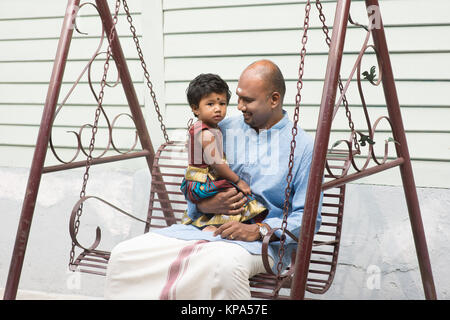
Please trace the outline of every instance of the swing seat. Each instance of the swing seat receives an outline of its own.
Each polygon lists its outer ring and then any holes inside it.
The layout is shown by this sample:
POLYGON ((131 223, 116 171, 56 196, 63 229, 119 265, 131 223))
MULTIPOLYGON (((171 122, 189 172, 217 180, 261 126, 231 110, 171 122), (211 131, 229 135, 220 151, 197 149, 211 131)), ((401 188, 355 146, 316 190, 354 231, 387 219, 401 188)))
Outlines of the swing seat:
MULTIPOLYGON (((170 141, 160 146, 154 158, 148 215, 146 220, 144 232, 157 228, 163 228, 179 222, 188 204, 179 188, 181 184, 187 164, 187 150, 185 142, 179 141, 170 141), (157 197, 161 192, 168 196, 163 199, 157 197)), ((340 241, 344 208, 345 190, 345 185, 324 191, 322 207, 322 222, 321 227, 314 237, 306 290, 314 294, 324 294, 329 288, 333 280, 336 270, 340 241)), ((289 291, 293 277, 292 273, 278 282, 277 275, 270 270, 268 262, 267 248, 263 246, 262 259, 266 266, 266 273, 261 273, 249 279, 252 297, 264 299, 274 299, 273 292, 277 285, 289 291)), ((83 250, 71 266, 71 270, 100 275, 106 275, 107 264, 111 253, 93 248, 83 250)), ((344 151, 333 151, 329 153, 330 159, 341 162, 341 166, 334 163, 331 167, 345 170, 349 163, 349 157, 344 155, 344 151), (341 156, 333 157, 337 152, 341 156)), ((282 290, 276 299, 290 299, 289 295, 282 290)), ((268 243, 271 233, 262 241, 268 243)), ((325 181, 333 177, 326 173, 325 181)), ((293 270, 292 265, 288 270, 293 270)))

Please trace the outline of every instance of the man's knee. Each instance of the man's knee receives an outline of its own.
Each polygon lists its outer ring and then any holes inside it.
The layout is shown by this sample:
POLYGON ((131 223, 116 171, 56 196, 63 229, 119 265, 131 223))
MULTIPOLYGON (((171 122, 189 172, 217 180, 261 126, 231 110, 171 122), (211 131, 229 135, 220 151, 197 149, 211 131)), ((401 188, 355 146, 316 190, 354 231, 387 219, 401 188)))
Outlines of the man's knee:
POLYGON ((113 248, 111 251, 109 260, 108 265, 108 269, 109 269, 124 260, 125 255, 126 256, 127 247, 124 243, 120 243, 114 247, 113 248))
POLYGON ((247 262, 249 257, 245 257, 250 254, 245 249, 229 247, 229 248, 225 246, 217 251, 216 264, 214 270, 214 282, 212 288, 212 295, 213 299, 219 299, 223 297, 230 299, 249 299, 250 297, 249 275, 251 271, 247 262))
POLYGON ((155 243, 159 243, 158 240, 159 240, 158 235, 153 234, 151 232, 123 241, 114 246, 111 252, 110 259, 119 260, 129 255, 139 252, 148 251, 152 250, 155 243))
POLYGON ((110 255, 109 264, 114 263, 120 262, 124 260, 135 252, 140 250, 141 243, 139 242, 147 242, 145 238, 141 236, 138 236, 138 237, 126 240, 119 243, 112 248, 110 255))
POLYGON ((222 259, 218 260, 218 265, 217 270, 219 274, 219 277, 223 278, 224 280, 229 279, 248 279, 250 271, 246 265, 242 261, 239 256, 233 255, 235 256, 223 256, 222 259))

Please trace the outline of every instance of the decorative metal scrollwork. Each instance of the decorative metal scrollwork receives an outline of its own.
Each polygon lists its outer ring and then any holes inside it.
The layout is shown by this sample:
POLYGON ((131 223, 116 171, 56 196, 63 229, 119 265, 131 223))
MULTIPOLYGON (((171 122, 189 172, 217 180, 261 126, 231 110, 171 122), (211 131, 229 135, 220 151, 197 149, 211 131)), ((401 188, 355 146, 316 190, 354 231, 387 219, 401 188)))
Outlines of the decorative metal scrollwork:
POLYGON ((376 129, 379 123, 384 120, 389 124, 392 133, 392 124, 388 116, 382 116, 376 119, 374 123, 371 122, 363 90, 362 82, 365 80, 373 86, 379 86, 382 81, 382 76, 380 65, 380 57, 374 45, 368 43, 371 38, 372 33, 372 29, 354 22, 350 17, 350 23, 363 28, 367 33, 361 49, 355 62, 348 78, 344 85, 340 86, 341 92, 334 109, 333 120, 336 115, 341 104, 346 100, 345 96, 352 80, 356 74, 356 82, 366 124, 367 131, 356 130, 348 109, 348 104, 346 105, 346 114, 350 124, 351 131, 348 140, 338 140, 332 144, 325 166, 326 172, 331 178, 338 179, 345 176, 349 173, 351 166, 357 173, 367 169, 372 160, 378 165, 384 164, 389 159, 389 143, 398 143, 392 138, 386 139, 384 143, 384 150, 383 159, 379 160, 376 155, 374 150, 376 129), (373 50, 377 59, 378 67, 372 66, 369 71, 361 72, 361 65, 364 56, 369 49, 373 50), (330 162, 337 159, 338 156, 347 157, 347 162, 344 168, 339 168, 339 175, 332 171, 333 166, 330 162), (365 159, 364 164, 358 166, 355 157, 365 159), (367 156, 363 156, 360 147, 368 147, 367 156), (336 146, 344 146, 344 149, 337 149, 336 146), (376 71, 380 72, 377 78, 376 71))
MULTIPOLYGON (((75 89, 83 77, 87 74, 88 86, 97 104, 99 99, 93 85, 92 76, 92 66, 98 57, 107 53, 101 50, 104 41, 105 35, 104 25, 100 23, 102 28, 99 42, 93 54, 61 102, 57 107, 53 121, 54 122, 62 109, 75 90, 75 89)), ((134 118, 129 113, 121 113, 115 116, 111 121, 103 106, 100 106, 102 115, 106 123, 108 139, 103 151, 94 158, 98 159, 102 157, 109 151, 113 150, 119 154, 124 154, 136 151, 136 147, 138 142, 138 135, 136 130, 134 141, 131 146, 124 151, 121 151, 125 148, 119 148, 114 141, 113 134, 113 130, 118 119, 122 117, 129 117, 134 124, 134 118)), ((71 130, 66 133, 74 134, 76 141, 76 151, 70 160, 65 161, 58 153, 54 144, 52 134, 50 137, 49 143, 51 151, 57 160, 61 163, 66 164, 74 162, 78 157, 80 152, 87 157, 88 153, 83 146, 82 141, 83 132, 86 127, 92 129, 92 124, 84 124, 79 127, 78 131, 71 130)), ((88 33, 80 31, 77 24, 77 18, 82 8, 88 5, 94 7, 98 14, 100 9, 93 3, 87 2, 80 5, 74 20, 74 28, 76 32, 82 35, 88 35, 88 33)), ((106 82, 106 85, 111 88, 116 87, 120 82, 120 77, 118 73, 116 80, 112 83, 106 82)))

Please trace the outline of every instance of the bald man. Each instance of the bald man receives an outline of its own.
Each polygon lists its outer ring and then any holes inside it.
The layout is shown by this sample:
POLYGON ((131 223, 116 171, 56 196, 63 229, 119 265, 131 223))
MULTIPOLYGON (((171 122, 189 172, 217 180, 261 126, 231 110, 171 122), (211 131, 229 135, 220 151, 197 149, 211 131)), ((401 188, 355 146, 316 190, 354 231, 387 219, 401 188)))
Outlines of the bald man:
MULTIPOLYGON (((194 226, 180 224, 153 231, 119 244, 112 250, 107 272, 105 297, 111 299, 251 299, 248 278, 265 271, 261 258, 262 238, 272 228, 280 228, 283 221, 283 209, 290 148, 292 124, 283 108, 283 101, 286 89, 283 76, 277 65, 268 60, 260 60, 251 64, 242 72, 237 86, 238 108, 243 115, 226 118, 219 125, 223 133, 225 152, 231 169, 247 182, 256 198, 268 208, 268 213, 260 223, 243 223, 234 221, 226 223, 213 232, 203 231, 194 226)), ((313 150, 313 140, 300 128, 297 134, 287 227, 293 234, 299 235, 313 150)), ((188 202, 187 214, 194 220, 204 213, 233 215, 243 213, 245 200, 242 193, 230 189, 195 204, 188 202)), ((270 267, 277 268, 280 230, 277 230, 269 246, 270 267)), ((296 243, 287 237, 283 259, 284 268, 290 263, 291 254, 296 248, 296 243)), ((320 204, 315 229, 321 226, 320 204)))

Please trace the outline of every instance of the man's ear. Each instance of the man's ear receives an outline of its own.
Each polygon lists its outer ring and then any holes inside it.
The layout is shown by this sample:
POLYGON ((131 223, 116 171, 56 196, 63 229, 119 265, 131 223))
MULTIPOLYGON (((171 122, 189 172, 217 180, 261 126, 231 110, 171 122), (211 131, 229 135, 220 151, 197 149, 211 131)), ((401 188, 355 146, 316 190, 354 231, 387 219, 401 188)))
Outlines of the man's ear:
POLYGON ((271 106, 273 109, 276 108, 281 105, 281 97, 280 93, 275 91, 271 95, 271 106))

